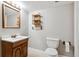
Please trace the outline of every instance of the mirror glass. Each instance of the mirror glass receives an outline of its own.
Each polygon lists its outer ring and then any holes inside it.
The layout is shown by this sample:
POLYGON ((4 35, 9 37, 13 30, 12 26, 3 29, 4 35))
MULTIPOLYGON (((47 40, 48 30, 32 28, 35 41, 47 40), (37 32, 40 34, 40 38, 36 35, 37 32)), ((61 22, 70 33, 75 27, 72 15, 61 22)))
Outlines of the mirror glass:
POLYGON ((2 12, 3 24, 3 28, 20 28, 20 10, 17 9, 11 6, 5 5, 3 3, 2 8, 2 12))

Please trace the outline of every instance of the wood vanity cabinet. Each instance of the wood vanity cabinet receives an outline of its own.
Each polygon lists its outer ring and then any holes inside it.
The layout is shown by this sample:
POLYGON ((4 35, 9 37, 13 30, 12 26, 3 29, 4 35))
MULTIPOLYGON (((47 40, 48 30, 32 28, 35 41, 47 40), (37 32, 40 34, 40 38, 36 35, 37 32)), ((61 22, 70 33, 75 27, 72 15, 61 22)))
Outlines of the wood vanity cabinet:
POLYGON ((2 57, 26 57, 28 52, 28 39, 24 39, 16 42, 11 42, 3 41, 3 39, 1 43, 2 45, 2 57))

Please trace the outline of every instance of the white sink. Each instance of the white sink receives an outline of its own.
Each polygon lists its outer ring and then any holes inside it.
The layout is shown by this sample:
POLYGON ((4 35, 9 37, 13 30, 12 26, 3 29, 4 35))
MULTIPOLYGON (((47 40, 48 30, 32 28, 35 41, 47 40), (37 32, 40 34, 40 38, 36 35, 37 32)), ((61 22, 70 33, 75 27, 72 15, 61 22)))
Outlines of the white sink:
POLYGON ((28 36, 16 36, 16 38, 10 38, 12 37, 4 38, 3 36, 2 40, 5 41, 10 42, 14 42, 12 43, 25 39, 30 37, 28 36))

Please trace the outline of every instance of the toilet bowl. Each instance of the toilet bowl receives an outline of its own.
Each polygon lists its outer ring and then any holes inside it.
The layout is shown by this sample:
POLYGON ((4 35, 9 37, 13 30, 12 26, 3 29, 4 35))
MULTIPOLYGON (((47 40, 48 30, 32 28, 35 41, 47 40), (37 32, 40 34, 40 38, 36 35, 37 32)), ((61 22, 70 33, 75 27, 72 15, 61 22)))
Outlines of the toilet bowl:
POLYGON ((59 45, 59 39, 57 38, 52 38, 48 37, 46 38, 47 40, 47 44, 48 48, 45 50, 46 51, 44 52, 50 56, 54 57, 58 56, 58 52, 57 49, 59 45))

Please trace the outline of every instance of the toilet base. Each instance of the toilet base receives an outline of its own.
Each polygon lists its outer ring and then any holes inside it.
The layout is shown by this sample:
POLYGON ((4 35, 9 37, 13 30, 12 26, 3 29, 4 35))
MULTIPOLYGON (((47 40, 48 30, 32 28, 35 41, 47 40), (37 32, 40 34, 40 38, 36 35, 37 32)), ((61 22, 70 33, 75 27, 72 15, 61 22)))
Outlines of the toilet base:
POLYGON ((52 57, 57 57, 58 55, 58 53, 56 49, 52 48, 47 48, 45 51, 45 53, 52 57))

